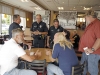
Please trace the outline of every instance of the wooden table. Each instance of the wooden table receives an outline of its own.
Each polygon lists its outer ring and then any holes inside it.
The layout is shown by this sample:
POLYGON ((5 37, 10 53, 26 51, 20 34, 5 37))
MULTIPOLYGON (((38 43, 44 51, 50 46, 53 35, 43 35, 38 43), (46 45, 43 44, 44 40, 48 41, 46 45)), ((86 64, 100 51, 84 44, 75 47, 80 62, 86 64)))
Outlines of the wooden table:
POLYGON ((46 49, 50 50, 52 49, 44 48, 33 48, 29 51, 30 50, 26 50, 26 52, 29 56, 30 54, 30 52, 36 52, 38 50, 42 51, 41 52, 41 57, 37 58, 37 60, 42 60, 46 59, 46 62, 52 62, 48 59, 50 58, 46 55, 46 50, 45 52, 46 49))
POLYGON ((30 36, 31 37, 24 37, 24 40, 29 41, 34 39, 30 36))

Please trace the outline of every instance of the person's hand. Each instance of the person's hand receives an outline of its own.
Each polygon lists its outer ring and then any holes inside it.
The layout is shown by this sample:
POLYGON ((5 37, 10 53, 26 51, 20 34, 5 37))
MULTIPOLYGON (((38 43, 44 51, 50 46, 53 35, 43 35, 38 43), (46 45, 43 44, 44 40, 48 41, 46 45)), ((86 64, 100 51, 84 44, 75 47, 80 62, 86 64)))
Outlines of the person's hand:
POLYGON ((33 33, 34 35, 38 35, 39 33, 39 31, 34 31, 33 33))
POLYGON ((37 50, 35 54, 36 56, 40 57, 41 55, 41 51, 37 50))
POLYGON ((30 50, 32 45, 32 43, 26 43, 28 46, 29 51, 30 50))
POLYGON ((89 54, 94 52, 89 48, 85 50, 85 53, 89 54))
POLYGON ((46 50, 46 55, 50 56, 51 54, 52 56, 52 52, 50 50, 46 50))

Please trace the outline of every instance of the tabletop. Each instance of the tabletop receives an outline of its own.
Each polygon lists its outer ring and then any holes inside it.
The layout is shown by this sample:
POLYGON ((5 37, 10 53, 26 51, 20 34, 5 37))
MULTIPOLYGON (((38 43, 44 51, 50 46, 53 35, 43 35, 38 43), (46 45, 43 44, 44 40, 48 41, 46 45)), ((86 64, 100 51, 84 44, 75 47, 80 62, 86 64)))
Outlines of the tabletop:
POLYGON ((41 56, 36 59, 38 60, 42 60, 46 59, 46 62, 52 62, 49 60, 49 56, 46 55, 46 50, 50 50, 52 49, 44 48, 33 48, 30 50, 25 50, 26 52, 26 54, 30 55, 30 52, 36 52, 37 50, 41 51, 41 56))

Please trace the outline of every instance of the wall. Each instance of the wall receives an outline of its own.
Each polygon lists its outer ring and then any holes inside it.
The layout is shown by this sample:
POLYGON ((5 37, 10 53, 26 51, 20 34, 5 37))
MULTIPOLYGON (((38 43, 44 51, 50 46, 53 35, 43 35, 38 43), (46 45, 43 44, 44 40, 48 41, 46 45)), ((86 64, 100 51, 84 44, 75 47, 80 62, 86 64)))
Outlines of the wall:
POLYGON ((55 13, 53 12, 55 11, 51 11, 50 16, 50 26, 54 25, 53 24, 53 20, 56 19, 57 14, 55 13))
MULTIPOLYGON (((23 10, 26 14, 26 27, 31 27, 33 20, 33 13, 22 9, 19 10, 23 10), (29 20, 30 21, 27 21, 27 17, 29 20)), ((14 15, 14 8, 20 9, 19 8, 5 3, 1 2, 0 3, 1 4, 2 4, 12 7, 12 15, 14 15)))
POLYGON ((33 13, 29 12, 26 12, 26 27, 29 27, 27 28, 31 27, 31 26, 33 22, 33 13))

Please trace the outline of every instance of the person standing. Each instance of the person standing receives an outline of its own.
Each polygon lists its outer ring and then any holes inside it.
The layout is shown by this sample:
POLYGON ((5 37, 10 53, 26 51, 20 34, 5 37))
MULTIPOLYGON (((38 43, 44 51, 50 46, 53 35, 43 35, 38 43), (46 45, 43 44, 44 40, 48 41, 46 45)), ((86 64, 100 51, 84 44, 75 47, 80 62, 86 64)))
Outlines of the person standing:
POLYGON ((33 46, 36 48, 44 48, 45 46, 45 35, 49 34, 48 33, 48 29, 46 25, 46 23, 42 22, 42 18, 40 14, 37 14, 36 17, 36 22, 33 23, 31 28, 30 29, 32 32, 34 40, 33 41, 33 46))
POLYGON ((36 52, 35 55, 30 56, 26 54, 26 53, 23 49, 19 44, 23 42, 24 38, 24 34, 23 30, 22 30, 18 28, 19 29, 16 29, 12 30, 12 38, 3 45, 0 51, 0 61, 1 71, 1 75, 37 75, 37 73, 33 70, 19 69, 16 68, 18 64, 18 58, 20 58, 29 62, 31 62, 37 58, 37 56, 41 56, 41 52, 39 51, 36 52))
POLYGON ((78 34, 76 30, 74 30, 73 33, 73 37, 72 37, 74 40, 73 39, 74 43, 73 42, 74 49, 77 49, 79 45, 80 36, 78 34))
POLYGON ((81 38, 79 44, 79 51, 84 52, 82 54, 81 63, 84 63, 85 60, 86 64, 85 66, 83 75, 86 75, 88 71, 90 74, 91 75, 98 75, 99 70, 98 67, 98 63, 100 59, 100 22, 97 18, 97 13, 92 10, 89 10, 86 14, 86 22, 87 26, 84 33, 81 38))
POLYGON ((63 32, 64 29, 59 25, 59 20, 58 19, 54 19, 53 24, 54 25, 50 27, 48 31, 47 43, 47 47, 51 48, 52 50, 53 46, 54 42, 53 43, 54 35, 58 32, 63 32))
POLYGON ((21 20, 20 15, 16 14, 14 15, 13 16, 13 22, 9 27, 9 36, 10 40, 12 37, 12 30, 18 28, 22 29, 21 28, 21 26, 19 25, 21 22, 21 20))
MULTIPOLYGON (((18 28, 22 30, 22 26, 18 25, 22 22, 21 21, 20 15, 16 14, 14 15, 13 16, 13 22, 9 27, 9 37, 11 40, 12 36, 12 31, 13 29, 17 29, 18 28)), ((19 45, 23 46, 24 44, 27 45, 28 45, 29 49, 31 47, 31 43, 27 43, 24 39, 22 43, 22 44, 19 45)))

